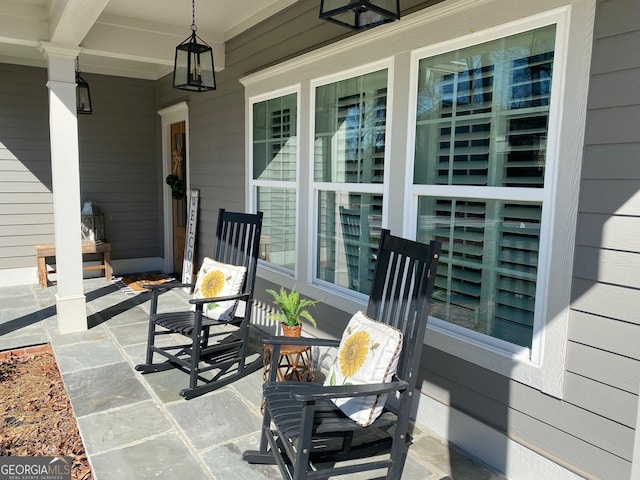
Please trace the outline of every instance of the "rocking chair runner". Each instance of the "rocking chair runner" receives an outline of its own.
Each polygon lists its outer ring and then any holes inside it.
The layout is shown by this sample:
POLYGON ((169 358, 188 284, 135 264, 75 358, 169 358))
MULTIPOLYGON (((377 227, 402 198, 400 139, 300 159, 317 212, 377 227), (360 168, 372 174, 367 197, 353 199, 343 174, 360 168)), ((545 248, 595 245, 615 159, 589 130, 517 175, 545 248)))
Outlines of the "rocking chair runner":
MULTIPOLYGON (((250 463, 278 464, 284 479, 317 479, 387 468, 387 479, 400 479, 411 440, 409 429, 411 404, 417 397, 414 393, 440 248, 440 243, 435 241, 427 245, 390 235, 388 230, 383 229, 366 316, 402 331, 402 349, 399 357, 396 374, 389 383, 331 386, 309 383, 271 381, 263 385, 264 413, 260 450, 243 452, 243 459, 250 463), (389 394, 381 414, 370 425, 363 427, 344 414, 330 399, 359 397, 389 394)), ((273 337, 262 340, 273 346, 272 360, 278 358, 277 348, 284 344, 302 343, 314 346, 337 347, 340 341, 308 338, 297 339, 273 337)))
POLYGON ((213 260, 230 265, 241 266, 247 268, 240 294, 222 297, 190 299, 189 303, 194 306, 194 311, 158 313, 159 295, 168 289, 191 287, 195 284, 171 283, 145 286, 152 292, 150 308, 148 339, 145 364, 139 364, 135 368, 143 373, 153 373, 177 367, 190 373, 189 387, 180 391, 180 395, 188 399, 224 386, 239 378, 260 368, 262 363, 260 358, 250 364, 246 363, 252 307, 262 221, 262 212, 251 214, 231 212, 220 209, 218 219, 215 250, 213 260), (243 301, 245 305, 243 316, 234 316, 229 320, 216 320, 203 314, 206 305, 231 300, 243 301), (155 346, 155 337, 177 333, 187 338, 191 342, 165 346, 155 346), (153 354, 158 354, 169 360, 160 363, 153 363, 153 354), (214 370, 220 370, 211 378, 205 378, 200 374, 214 370), (236 332, 229 332, 225 329, 231 324, 237 327, 236 332), (212 329, 217 342, 210 346, 212 329), (228 371, 236 363, 237 370, 228 371), (221 333, 216 333, 216 328, 225 330, 221 333))

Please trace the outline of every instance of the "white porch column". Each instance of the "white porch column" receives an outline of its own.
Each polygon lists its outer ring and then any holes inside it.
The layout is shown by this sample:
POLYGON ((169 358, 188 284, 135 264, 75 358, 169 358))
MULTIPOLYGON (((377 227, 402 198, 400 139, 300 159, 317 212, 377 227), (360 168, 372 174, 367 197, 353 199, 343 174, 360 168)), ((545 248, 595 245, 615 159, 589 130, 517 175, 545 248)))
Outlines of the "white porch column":
POLYGON ((56 302, 59 332, 63 334, 87 330, 86 300, 83 291, 82 250, 80 230, 80 192, 78 130, 76 104, 75 60, 81 48, 60 47, 52 44, 42 44, 42 50, 48 61, 49 113, 55 237, 56 251, 57 286, 56 302))

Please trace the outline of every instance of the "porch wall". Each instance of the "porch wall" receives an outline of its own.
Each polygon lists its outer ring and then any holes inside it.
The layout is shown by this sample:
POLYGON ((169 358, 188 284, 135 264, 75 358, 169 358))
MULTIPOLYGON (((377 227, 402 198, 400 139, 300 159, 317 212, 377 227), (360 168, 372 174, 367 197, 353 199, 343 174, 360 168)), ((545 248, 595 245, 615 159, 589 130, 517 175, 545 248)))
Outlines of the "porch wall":
POLYGON ((29 268, 35 284, 37 280, 35 273, 36 262, 34 244, 53 242, 53 210, 51 188, 52 184, 49 137, 47 75, 46 69, 24 67, 0 63, 0 270, 16 272, 29 268))
POLYGON ((83 77, 90 84, 93 108, 93 115, 78 115, 81 201, 93 200, 105 214, 107 240, 112 243, 112 258, 125 265, 124 260, 163 257, 163 248, 161 196, 164 183, 160 155, 160 120, 156 110, 155 82, 137 79, 83 73, 83 77))
MULTIPOLYGON (((640 228, 637 187, 640 172, 638 134, 640 66, 633 52, 640 46, 640 17, 636 0, 602 0, 596 11, 596 30, 582 187, 564 399, 558 399, 434 348, 425 347, 421 369, 423 401, 449 412, 446 421, 449 439, 476 452, 489 451, 493 466, 504 471, 513 461, 512 441, 586 478, 629 479, 631 475, 640 372, 637 342, 639 322, 636 311, 639 304, 640 228), (475 436, 464 417, 498 433, 489 437, 475 436)), ((238 79, 249 73, 347 36, 345 31, 328 24, 317 25, 317 1, 301 0, 280 14, 227 42, 226 69, 218 75, 218 92, 186 97, 171 91, 170 77, 159 83, 159 108, 187 97, 191 127, 191 178, 193 187, 201 190, 202 202, 199 229, 199 258, 211 251, 217 207, 245 209, 244 130, 244 94, 238 79)), ((319 306, 318 317, 332 319, 321 327, 338 336, 340 323, 350 315, 328 306, 319 306)), ((275 285, 258 278, 258 292, 275 285)), ((414 2, 412 8, 427 5, 414 2)))
MULTIPOLYGON (((572 310, 569 325, 565 400, 582 410, 620 424, 621 434, 630 439, 628 450, 633 446, 632 432, 637 428, 640 386, 640 351, 637 340, 640 336, 640 318, 637 311, 640 300, 640 167, 640 135, 637 127, 640 121, 640 58, 627 52, 637 52, 640 45, 640 4, 635 0, 599 0, 597 6, 580 196, 572 293, 572 310)), ((624 454, 623 459, 638 461, 639 446, 635 445, 635 459, 624 454)), ((635 430, 636 442, 640 441, 640 437, 635 430)), ((640 471, 636 465, 635 476, 640 471)))
MULTIPOLYGON (((161 171, 158 150, 160 144, 154 82, 99 75, 82 74, 90 85, 94 114, 78 116, 81 200, 94 200, 105 213, 107 238, 112 244, 112 255, 117 273, 126 273, 127 259, 141 260, 134 265, 145 265, 145 258, 162 257, 162 231, 160 197, 161 171)), ((47 77, 46 69, 0 63, 0 285, 37 283, 35 245, 54 242, 51 166, 50 152, 47 77)))

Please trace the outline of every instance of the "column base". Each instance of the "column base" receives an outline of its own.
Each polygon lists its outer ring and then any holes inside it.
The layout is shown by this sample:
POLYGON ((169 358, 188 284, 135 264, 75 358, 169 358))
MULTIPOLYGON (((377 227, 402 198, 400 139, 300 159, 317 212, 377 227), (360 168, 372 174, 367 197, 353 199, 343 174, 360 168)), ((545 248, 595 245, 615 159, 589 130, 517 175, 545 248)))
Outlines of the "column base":
POLYGON ((58 328, 60 334, 64 334, 85 331, 88 329, 86 306, 86 299, 84 295, 63 297, 56 295, 56 301, 58 328))

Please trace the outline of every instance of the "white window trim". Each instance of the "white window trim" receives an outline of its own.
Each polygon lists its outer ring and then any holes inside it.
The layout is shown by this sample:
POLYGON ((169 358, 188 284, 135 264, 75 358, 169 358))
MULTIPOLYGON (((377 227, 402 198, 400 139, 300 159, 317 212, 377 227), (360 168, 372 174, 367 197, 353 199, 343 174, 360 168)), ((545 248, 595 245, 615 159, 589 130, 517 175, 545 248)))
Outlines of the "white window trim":
POLYGON ((394 59, 387 58, 369 64, 346 70, 330 75, 310 80, 309 139, 309 164, 308 181, 311 198, 309 205, 308 218, 313 219, 307 226, 311 254, 307 255, 307 283, 318 286, 331 293, 335 293, 354 301, 366 304, 367 295, 362 294, 331 283, 318 278, 316 265, 318 212, 318 193, 325 190, 334 191, 347 191, 357 193, 383 194, 382 215, 382 228, 387 228, 387 223, 389 200, 390 150, 388 143, 392 132, 394 59), (383 184, 363 183, 317 182, 314 178, 315 146, 315 93, 317 87, 387 69, 387 97, 385 129, 384 180, 383 184))
MULTIPOLYGON (((551 395, 562 398, 563 390, 571 282, 569 281, 574 250, 574 240, 577 209, 577 188, 569 188, 575 198, 568 202, 561 199, 558 183, 566 186, 567 178, 558 179, 563 134, 569 127, 575 130, 565 142, 575 141, 583 136, 584 125, 570 126, 566 118, 584 118, 584 108, 578 108, 577 117, 568 114, 563 120, 563 112, 570 112, 572 108, 566 95, 568 47, 571 7, 566 6, 501 25, 476 33, 413 51, 411 57, 410 93, 412 106, 417 103, 417 67, 420 59, 498 39, 551 24, 556 24, 556 39, 549 119, 545 187, 541 189, 520 188, 517 193, 501 187, 484 187, 421 185, 413 185, 413 168, 407 168, 405 172, 405 201, 404 234, 413 237, 417 229, 418 196, 428 189, 430 196, 444 195, 465 198, 498 198, 543 202, 538 273, 538 282, 536 296, 536 320, 534 324, 531 350, 434 318, 430 318, 426 343, 471 362, 539 389, 551 395), (565 258, 563 275, 550 276, 552 258, 565 258), (563 210, 571 212, 563 224, 556 220, 558 204, 563 204, 563 210), (550 304, 565 306, 554 315, 550 311, 550 304)), ((414 159, 416 112, 414 107, 409 114, 409 129, 407 145, 407 158, 414 159)), ((581 155, 568 160, 575 166, 571 170, 574 176, 581 166, 581 155)), ((588 91, 582 85, 585 100, 588 91)))
MULTIPOLYGON (((574 245, 578 199, 595 9, 595 0, 546 0, 542 2, 522 2, 514 9, 511 0, 449 0, 406 16, 400 21, 366 31, 241 78, 247 97, 278 90, 284 85, 300 82, 301 90, 299 118, 302 126, 299 132, 301 152, 310 151, 308 107, 313 93, 309 83, 330 73, 347 71, 358 61, 367 64, 391 57, 403 70, 389 76, 395 80, 396 98, 391 106, 395 112, 387 117, 400 131, 388 127, 392 137, 388 141, 389 153, 394 152, 394 169, 408 164, 413 157, 412 142, 408 138, 415 125, 407 120, 415 107, 406 97, 414 78, 410 77, 411 52, 423 50, 424 45, 442 45, 449 41, 447 50, 453 49, 456 42, 478 43, 499 31, 502 36, 509 25, 521 31, 527 22, 539 22, 546 17, 549 23, 557 23, 562 34, 557 36, 555 61, 565 66, 564 83, 552 95, 560 95, 561 101, 549 119, 558 126, 560 142, 548 145, 548 150, 563 161, 556 164, 561 185, 549 185, 556 195, 551 203, 546 199, 546 211, 552 218, 551 227, 560 245, 542 258, 547 262, 539 268, 553 269, 567 283, 562 292, 547 300, 547 323, 543 337, 539 337, 541 357, 535 364, 519 352, 504 351, 502 344, 475 346, 473 338, 467 338, 456 332, 442 332, 432 322, 426 340, 427 344, 557 397, 562 398, 574 245), (563 216, 555 215, 553 209, 563 212, 563 216)), ((415 236, 415 227, 411 226, 411 210, 414 199, 409 192, 401 190, 408 184, 393 171, 390 180, 395 195, 401 195, 391 202, 395 211, 405 212, 387 219, 388 225, 410 238, 415 236)), ((362 303, 316 285, 300 281, 299 290, 347 312, 361 308, 362 303)), ((294 280, 262 270, 258 271, 261 277, 285 286, 293 286, 294 280)), ((307 255, 311 247, 309 230, 299 230, 301 255, 307 255)), ((299 185, 300 191, 309 192, 308 172, 300 172, 304 175, 299 185)), ((311 199, 303 197, 299 203, 302 212, 309 212, 311 199)), ((301 280, 310 278, 307 263, 300 270, 301 280)), ((392 200, 386 191, 385 199, 392 200)))
MULTIPOLYGON (((246 100, 246 134, 248 139, 245 146, 245 162, 247 174, 246 179, 246 203, 248 210, 255 213, 257 201, 255 187, 295 188, 296 210, 296 223, 295 252, 299 252, 300 190, 301 164, 300 130, 301 86, 297 84, 264 94, 251 97, 246 100), (296 93, 296 138, 296 177, 294 181, 267 180, 258 180, 253 178, 253 105, 265 101, 288 95, 296 93)), ((299 269, 299 258, 297 257, 295 266, 293 270, 273 264, 259 259, 259 264, 264 270, 273 273, 276 279, 278 275, 284 275, 290 278, 297 278, 299 269)))

